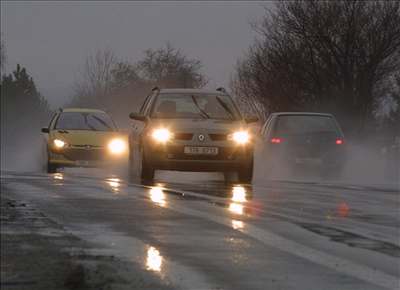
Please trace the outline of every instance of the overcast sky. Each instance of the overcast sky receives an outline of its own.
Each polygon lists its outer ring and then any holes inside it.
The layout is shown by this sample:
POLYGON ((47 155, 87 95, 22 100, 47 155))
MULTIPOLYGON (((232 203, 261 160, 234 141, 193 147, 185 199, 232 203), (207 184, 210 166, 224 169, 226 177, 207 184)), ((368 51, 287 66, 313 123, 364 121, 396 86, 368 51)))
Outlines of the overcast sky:
POLYGON ((165 2, 88 2, 80 1, 65 2, 33 1, 21 2, 1 1, 1 32, 7 51, 7 72, 15 68, 16 63, 22 63, 33 76, 40 90, 53 106, 60 106, 71 94, 71 88, 79 70, 87 55, 99 49, 112 49, 117 56, 129 61, 135 61, 143 56, 143 51, 148 48, 157 48, 169 41, 174 47, 182 49, 188 56, 200 59, 204 65, 204 72, 210 79, 209 87, 228 86, 230 75, 237 60, 244 53, 255 37, 255 33, 251 29, 250 22, 261 17, 263 13, 262 2, 165 2))

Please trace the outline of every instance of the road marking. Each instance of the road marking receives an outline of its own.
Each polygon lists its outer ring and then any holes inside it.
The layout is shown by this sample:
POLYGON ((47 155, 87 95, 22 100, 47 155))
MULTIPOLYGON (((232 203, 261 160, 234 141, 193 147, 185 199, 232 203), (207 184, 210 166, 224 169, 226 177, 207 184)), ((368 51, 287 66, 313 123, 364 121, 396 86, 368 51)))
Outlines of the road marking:
MULTIPOLYGON (((359 264, 349 261, 345 259, 336 257, 308 247, 280 236, 272 232, 244 223, 243 228, 238 228, 237 230, 248 236, 253 238, 261 242, 266 245, 273 247, 313 262, 320 265, 330 268, 336 271, 388 289, 398 289, 400 280, 398 278, 359 264)), ((212 221, 225 226, 232 228, 232 219, 218 216, 185 207, 175 206, 171 206, 169 202, 166 207, 174 211, 212 221)))

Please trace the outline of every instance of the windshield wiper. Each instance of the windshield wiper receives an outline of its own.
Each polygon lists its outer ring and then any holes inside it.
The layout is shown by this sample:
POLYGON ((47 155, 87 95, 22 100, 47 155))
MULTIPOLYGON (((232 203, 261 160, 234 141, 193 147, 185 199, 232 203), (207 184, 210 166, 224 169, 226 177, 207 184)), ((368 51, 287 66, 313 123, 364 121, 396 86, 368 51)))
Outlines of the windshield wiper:
POLYGON ((109 129, 111 130, 109 131, 113 131, 113 128, 106 123, 105 121, 94 115, 92 115, 93 119, 97 120, 97 121, 109 129))
POLYGON ((232 120, 235 120, 236 119, 235 115, 231 109, 229 107, 223 100, 218 97, 220 96, 216 96, 216 98, 220 105, 224 108, 226 112, 228 112, 231 117, 232 120))
POLYGON ((86 113, 84 116, 85 123, 88 128, 94 131, 98 131, 97 129, 90 124, 89 124, 88 120, 88 116, 86 113))
POLYGON ((191 97, 194 103, 198 109, 200 113, 204 118, 208 119, 211 117, 202 109, 201 108, 198 103, 194 95, 191 96, 191 97))

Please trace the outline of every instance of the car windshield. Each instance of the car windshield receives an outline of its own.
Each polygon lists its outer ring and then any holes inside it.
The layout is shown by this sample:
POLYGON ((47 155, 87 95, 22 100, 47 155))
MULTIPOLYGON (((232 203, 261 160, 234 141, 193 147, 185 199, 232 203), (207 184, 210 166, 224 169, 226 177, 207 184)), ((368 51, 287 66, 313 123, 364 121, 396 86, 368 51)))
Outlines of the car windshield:
POLYGON ((276 134, 281 135, 307 134, 321 134, 327 133, 336 134, 338 133, 338 129, 334 121, 331 117, 327 116, 318 116, 296 115, 287 116, 279 116, 277 122, 275 129, 276 134))
POLYGON ((60 114, 56 124, 55 129, 70 130, 82 130, 105 131, 115 131, 116 129, 115 125, 111 118, 107 114, 103 113, 76 112, 65 112, 60 114))
POLYGON ((200 118, 209 119, 232 120, 239 120, 240 115, 231 98, 225 95, 207 94, 160 94, 157 99, 152 111, 151 117, 156 118, 200 118))

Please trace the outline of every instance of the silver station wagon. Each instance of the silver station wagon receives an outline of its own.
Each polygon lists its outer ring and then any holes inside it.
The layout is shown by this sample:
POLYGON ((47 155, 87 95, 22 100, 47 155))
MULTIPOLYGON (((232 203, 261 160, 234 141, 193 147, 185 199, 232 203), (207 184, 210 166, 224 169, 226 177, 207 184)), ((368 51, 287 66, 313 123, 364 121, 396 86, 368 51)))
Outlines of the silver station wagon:
POLYGON ((247 118, 243 117, 233 99, 221 88, 215 91, 194 89, 162 89, 154 88, 151 94, 147 97, 138 113, 131 113, 130 117, 133 121, 133 130, 130 135, 129 141, 130 145, 130 175, 139 177, 146 180, 152 180, 156 169, 162 170, 224 172, 225 180, 232 181, 237 178, 239 182, 247 183, 251 181, 253 173, 253 137, 248 129, 248 123, 257 121, 256 117, 247 118))

